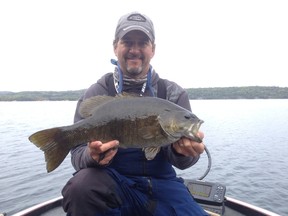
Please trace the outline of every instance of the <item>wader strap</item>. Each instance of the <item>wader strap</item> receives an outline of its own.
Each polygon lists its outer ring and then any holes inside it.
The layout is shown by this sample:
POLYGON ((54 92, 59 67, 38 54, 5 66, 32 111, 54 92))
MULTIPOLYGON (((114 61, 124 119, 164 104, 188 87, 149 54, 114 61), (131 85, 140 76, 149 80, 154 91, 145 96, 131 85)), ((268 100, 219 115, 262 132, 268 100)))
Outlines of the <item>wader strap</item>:
POLYGON ((158 88, 157 91, 157 97, 159 98, 166 99, 167 94, 166 91, 166 86, 163 79, 159 78, 158 82, 157 83, 158 88))
POLYGON ((105 80, 108 90, 108 96, 116 96, 117 93, 115 88, 113 76, 113 73, 108 73, 106 77, 105 76, 105 80))

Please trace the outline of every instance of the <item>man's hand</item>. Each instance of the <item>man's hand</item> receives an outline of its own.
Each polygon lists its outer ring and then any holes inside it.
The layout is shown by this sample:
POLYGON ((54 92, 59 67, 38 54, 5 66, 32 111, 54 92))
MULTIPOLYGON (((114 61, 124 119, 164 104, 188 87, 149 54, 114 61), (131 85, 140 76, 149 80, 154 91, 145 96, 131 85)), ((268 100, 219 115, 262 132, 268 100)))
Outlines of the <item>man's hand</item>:
POLYGON ((100 165, 105 165, 109 164, 117 152, 119 143, 117 140, 113 140, 106 143, 102 143, 101 141, 93 141, 88 143, 88 150, 92 158, 100 165))
MULTIPOLYGON (((185 156, 190 156, 197 157, 204 152, 204 150, 205 146, 203 142, 199 143, 194 141, 187 138, 182 138, 176 142, 172 144, 172 146, 176 152, 185 156)), ((202 140, 204 137, 204 133, 199 131, 198 134, 198 135, 202 140)))

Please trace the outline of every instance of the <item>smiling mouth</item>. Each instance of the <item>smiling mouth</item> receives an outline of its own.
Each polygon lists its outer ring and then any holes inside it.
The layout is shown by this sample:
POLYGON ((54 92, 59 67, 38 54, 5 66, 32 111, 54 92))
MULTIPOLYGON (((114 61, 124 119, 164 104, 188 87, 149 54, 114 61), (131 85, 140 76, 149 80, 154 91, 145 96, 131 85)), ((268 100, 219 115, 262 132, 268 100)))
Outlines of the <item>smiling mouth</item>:
POLYGON ((137 61, 142 61, 142 58, 138 57, 130 57, 129 59, 129 57, 125 60, 130 61, 134 62, 132 61, 137 62, 135 61, 139 62, 137 61))
POLYGON ((127 59, 127 61, 136 62, 141 61, 141 59, 137 58, 132 58, 134 59, 129 58, 131 59, 127 59))

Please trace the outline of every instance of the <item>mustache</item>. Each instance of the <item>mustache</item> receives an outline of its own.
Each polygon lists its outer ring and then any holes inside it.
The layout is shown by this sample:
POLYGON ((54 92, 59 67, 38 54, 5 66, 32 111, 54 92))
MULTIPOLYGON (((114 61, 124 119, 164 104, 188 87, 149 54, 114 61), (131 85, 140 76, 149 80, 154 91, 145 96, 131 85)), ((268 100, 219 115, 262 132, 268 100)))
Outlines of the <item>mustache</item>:
POLYGON ((140 54, 127 54, 126 57, 128 59, 143 59, 143 56, 140 54))

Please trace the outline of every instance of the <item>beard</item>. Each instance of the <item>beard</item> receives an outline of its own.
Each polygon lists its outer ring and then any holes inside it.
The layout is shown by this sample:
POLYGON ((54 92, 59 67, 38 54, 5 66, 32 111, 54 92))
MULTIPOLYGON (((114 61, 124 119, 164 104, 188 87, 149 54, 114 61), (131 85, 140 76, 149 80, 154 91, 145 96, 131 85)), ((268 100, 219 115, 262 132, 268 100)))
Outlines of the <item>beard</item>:
POLYGON ((133 77, 138 75, 141 74, 142 70, 143 72, 143 67, 142 66, 136 67, 129 67, 128 65, 127 69, 127 73, 131 76, 133 77))

